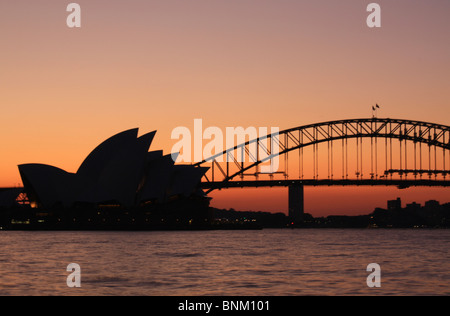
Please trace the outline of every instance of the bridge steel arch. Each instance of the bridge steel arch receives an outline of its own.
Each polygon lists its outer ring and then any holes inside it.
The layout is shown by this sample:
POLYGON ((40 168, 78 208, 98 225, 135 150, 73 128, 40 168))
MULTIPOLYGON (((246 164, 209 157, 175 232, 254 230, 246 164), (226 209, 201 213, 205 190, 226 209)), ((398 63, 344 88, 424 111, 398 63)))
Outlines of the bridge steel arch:
MULTIPOLYGON (((257 186, 257 179, 260 174, 259 167, 264 164, 296 150, 300 151, 299 156, 303 159, 303 148, 312 146, 314 154, 313 161, 314 177, 305 182, 311 185, 320 185, 321 181, 316 172, 318 167, 318 145, 322 143, 328 143, 328 149, 331 143, 331 156, 333 151, 332 143, 342 139, 342 147, 350 139, 357 139, 356 146, 361 140, 361 161, 361 171, 363 162, 362 151, 362 138, 370 138, 376 145, 377 139, 382 138, 386 139, 385 146, 390 147, 390 157, 386 156, 386 168, 390 164, 391 168, 385 171, 386 177, 374 179, 372 170, 372 181, 360 181, 362 185, 368 184, 373 185, 377 184, 402 186, 402 181, 387 181, 388 176, 396 173, 402 175, 412 173, 416 178, 425 174, 430 174, 430 181, 416 181, 415 185, 437 185, 446 186, 450 184, 445 178, 450 172, 448 168, 450 163, 446 164, 446 160, 450 155, 450 126, 420 121, 384 118, 363 118, 332 121, 300 126, 253 139, 205 159, 194 165, 201 166, 211 164, 211 172, 204 176, 203 188, 209 189, 208 193, 215 189, 237 187, 237 182, 242 183, 244 176, 253 176, 257 178, 253 183, 257 186), (422 145, 427 145, 431 156, 431 150, 434 149, 434 168, 430 160, 428 169, 423 169, 422 160, 416 162, 416 153, 414 152, 414 168, 408 169, 408 162, 407 143, 414 143, 414 151, 418 145, 422 153, 422 145), (400 144, 400 166, 404 158, 404 168, 392 169, 392 142, 395 138, 400 144), (437 168, 437 148, 441 148, 443 157, 442 169, 437 168), (445 181, 431 180, 431 174, 443 176, 445 181), (247 173, 252 169, 256 170, 252 173, 247 173), (235 181, 239 176, 242 181, 235 181)), ((348 165, 341 179, 332 184, 333 172, 328 177, 328 181, 321 182, 329 184, 345 185, 345 180, 348 180, 348 165)), ((405 179, 403 183, 407 186, 415 183, 405 179)), ((280 185, 288 186, 294 183, 287 181, 280 185)), ((355 182, 348 182, 348 184, 358 184, 355 182)), ((277 173, 283 173, 286 177, 286 171, 277 173)), ((331 170, 334 165, 331 161, 331 170)), ((355 180, 363 180, 362 177, 355 180)), ((300 184, 302 179, 298 179, 300 184)))

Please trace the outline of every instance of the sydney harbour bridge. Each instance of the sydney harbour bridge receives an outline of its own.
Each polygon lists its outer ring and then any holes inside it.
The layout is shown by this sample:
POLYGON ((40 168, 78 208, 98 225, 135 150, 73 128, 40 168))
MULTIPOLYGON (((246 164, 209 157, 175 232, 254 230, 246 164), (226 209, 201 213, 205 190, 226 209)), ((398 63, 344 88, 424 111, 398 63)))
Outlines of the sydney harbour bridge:
POLYGON ((395 186, 401 189, 415 186, 446 187, 450 185, 450 126, 418 121, 372 117, 374 118, 340 120, 300 126, 250 140, 205 159, 195 165, 210 168, 203 178, 201 186, 207 193, 219 189, 255 187, 272 187, 281 186, 289 188, 289 216, 294 219, 300 218, 304 211, 304 186, 395 186))

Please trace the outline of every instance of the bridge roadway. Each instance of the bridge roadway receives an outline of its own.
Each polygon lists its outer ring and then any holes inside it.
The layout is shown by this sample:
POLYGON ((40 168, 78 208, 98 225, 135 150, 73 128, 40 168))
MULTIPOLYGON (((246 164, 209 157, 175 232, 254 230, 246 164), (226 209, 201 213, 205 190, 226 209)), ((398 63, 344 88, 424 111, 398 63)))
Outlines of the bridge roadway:
POLYGON ((210 190, 234 188, 247 188, 270 187, 310 186, 397 186, 398 188, 421 187, 450 187, 450 180, 409 179, 359 179, 325 179, 321 180, 309 179, 303 179, 301 180, 253 180, 231 181, 202 182, 199 186, 203 189, 210 189, 210 190))

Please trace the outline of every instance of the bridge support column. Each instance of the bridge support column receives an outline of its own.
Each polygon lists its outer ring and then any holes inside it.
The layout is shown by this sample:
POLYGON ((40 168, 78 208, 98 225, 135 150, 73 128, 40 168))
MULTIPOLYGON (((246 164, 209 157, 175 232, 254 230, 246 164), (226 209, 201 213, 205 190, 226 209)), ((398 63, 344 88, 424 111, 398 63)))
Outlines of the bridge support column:
POLYGON ((304 186, 300 184, 294 184, 289 186, 289 213, 288 215, 290 220, 295 223, 299 222, 303 219, 304 211, 304 186))

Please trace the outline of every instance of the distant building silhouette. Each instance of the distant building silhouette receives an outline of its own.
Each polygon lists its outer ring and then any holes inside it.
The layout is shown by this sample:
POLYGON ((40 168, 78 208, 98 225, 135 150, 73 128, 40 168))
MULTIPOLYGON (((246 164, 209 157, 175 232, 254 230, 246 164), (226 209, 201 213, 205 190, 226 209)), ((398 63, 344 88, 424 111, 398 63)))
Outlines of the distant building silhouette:
POLYGON ((391 200, 387 201, 387 209, 390 210, 398 210, 402 208, 402 205, 400 197, 395 200, 391 200))
POLYGON ((421 204, 414 202, 406 205, 406 209, 411 210, 420 210, 421 208, 421 204))
POLYGON ((425 203, 425 209, 429 210, 438 209, 440 206, 440 202, 439 202, 435 200, 430 200, 426 202, 425 203))

